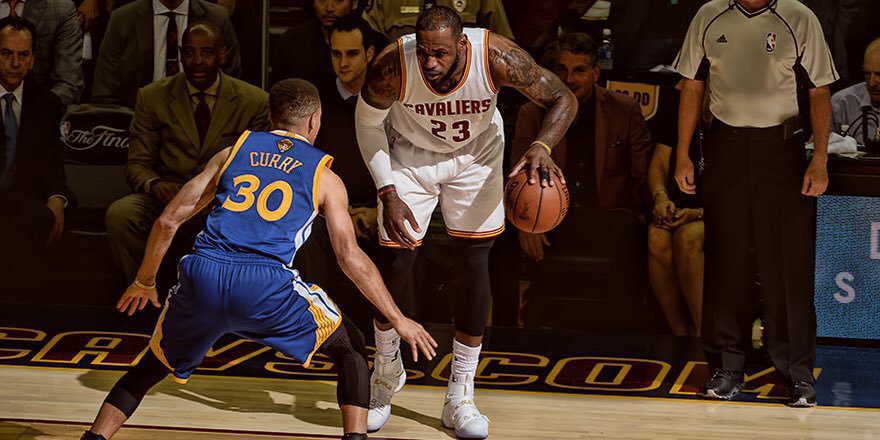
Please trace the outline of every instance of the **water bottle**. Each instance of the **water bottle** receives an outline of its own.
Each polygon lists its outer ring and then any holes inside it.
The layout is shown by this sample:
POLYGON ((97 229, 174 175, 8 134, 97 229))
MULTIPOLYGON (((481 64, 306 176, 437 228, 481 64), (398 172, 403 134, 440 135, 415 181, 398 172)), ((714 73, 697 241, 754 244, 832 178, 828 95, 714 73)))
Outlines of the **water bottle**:
POLYGON ((599 65, 602 70, 613 70, 613 44, 611 38, 611 30, 606 28, 602 31, 603 36, 598 51, 598 61, 599 65))

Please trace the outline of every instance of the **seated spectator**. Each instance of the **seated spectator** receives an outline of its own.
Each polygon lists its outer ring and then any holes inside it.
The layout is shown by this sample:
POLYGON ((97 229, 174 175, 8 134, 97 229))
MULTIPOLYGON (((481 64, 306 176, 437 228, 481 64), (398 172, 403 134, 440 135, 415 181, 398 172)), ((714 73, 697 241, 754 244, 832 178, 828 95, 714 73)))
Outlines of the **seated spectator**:
POLYGON ((300 78, 308 80, 317 86, 323 81, 334 77, 333 69, 328 56, 329 52, 329 35, 332 27, 337 20, 349 14, 357 8, 358 0, 314 0, 314 7, 315 17, 300 25, 292 28, 285 32, 279 40, 283 46, 272 50, 271 75, 271 85, 287 78, 300 78))
POLYGON ((0 271, 7 286, 2 290, 20 294, 14 283, 21 281, 30 284, 39 282, 44 271, 43 255, 47 244, 57 240, 62 234, 69 192, 66 185, 62 159, 62 147, 57 130, 65 109, 60 99, 48 89, 38 84, 30 75, 35 63, 35 27, 29 20, 14 16, 0 19, 0 84, 2 88, 0 103, 4 136, 0 137, 0 241, 2 248, 0 255, 0 271))
MULTIPOLYGON (((403 0, 370 0, 364 12, 364 17, 374 29, 382 33, 390 40, 395 40, 401 36, 415 31, 416 20, 421 11, 421 2, 415 2, 403 0)), ((514 38, 501 0, 472 0, 468 1, 452 0, 442 0, 433 2, 436 5, 448 6, 458 12, 465 27, 483 27, 510 39, 514 38)))
MULTIPOLYGON (((700 336, 703 289, 703 272, 704 266, 703 245, 704 241, 703 210, 699 194, 691 195, 681 192, 674 180, 674 174, 676 159, 675 150, 677 132, 676 119, 671 119, 671 123, 654 132, 657 142, 650 164, 648 178, 654 201, 653 222, 648 229, 648 242, 649 254, 648 267, 649 281, 673 334, 680 336, 700 336)), ((702 168, 702 137, 696 135, 690 151, 691 160, 698 168, 695 174, 697 190, 701 192, 702 186, 699 180, 702 168)), ((702 115, 712 115, 707 110, 702 115)))
MULTIPOLYGON (((334 81, 323 81, 320 90, 322 114, 322 127, 328 127, 317 136, 315 145, 334 157, 333 169, 344 181, 349 199, 349 211, 360 246, 369 255, 375 258, 378 254, 378 229, 376 188, 368 168, 363 160, 356 138, 355 125, 355 111, 356 101, 366 78, 368 67, 378 49, 369 37, 373 31, 359 15, 350 14, 339 19, 331 29, 329 57, 335 73, 334 81)), ((369 324, 370 316, 369 304, 363 301, 357 290, 340 271, 336 262, 323 218, 319 217, 313 224, 311 237, 298 255, 295 264, 307 278, 327 287, 334 286, 334 290, 348 306, 346 310, 353 311, 352 319, 357 323, 369 324)))
POLYGON ((137 0, 117 9, 112 13, 95 68, 95 75, 91 100, 96 103, 113 104, 134 107, 139 88, 169 76, 174 76, 181 71, 181 57, 179 52, 182 30, 187 28, 187 24, 203 21, 211 22, 222 31, 221 39, 227 55, 221 68, 226 75, 239 78, 241 70, 241 61, 237 39, 228 14, 225 8, 204 0, 137 0))
MULTIPOLYGON (((208 22, 193 23, 183 34, 182 50, 183 72, 148 85, 139 91, 131 128, 131 140, 126 171, 128 182, 135 192, 113 203, 108 209, 106 220, 110 249, 126 282, 132 281, 143 255, 151 226, 184 183, 196 175, 217 152, 231 145, 244 130, 265 130, 268 126, 268 98, 265 92, 244 82, 221 73, 220 68, 227 54, 219 28, 208 22)), ((191 245, 194 233, 181 238, 187 247, 191 245)), ((201 225, 192 225, 193 232, 201 231, 201 225)))
POLYGON ((864 54, 864 62, 863 67, 865 82, 859 83, 835 93, 832 98, 833 122, 833 131, 842 134, 848 134, 857 139, 860 143, 864 142, 863 127, 866 123, 869 140, 880 138, 878 119, 880 119, 880 38, 870 43, 864 54), (874 116, 863 117, 863 109, 869 109, 868 113, 874 116))
MULTIPOLYGON (((650 191, 646 181, 651 145, 650 137, 639 106, 631 97, 604 89, 594 84, 599 76, 597 43, 586 34, 573 33, 560 36, 550 47, 553 70, 578 98, 580 110, 565 137, 552 151, 552 158, 564 172, 570 194, 570 206, 567 216, 555 230, 545 234, 534 234, 518 231, 521 249, 537 264, 537 278, 531 285, 543 287, 555 284, 551 279, 540 279, 543 268, 540 263, 548 254, 563 255, 602 255, 610 258, 612 262, 608 276, 621 294, 635 292, 643 281, 636 274, 643 272, 646 234, 645 213, 650 203, 650 191)), ((541 128, 545 109, 530 102, 520 109, 511 156, 512 163, 519 161, 541 128)))
POLYGON ((79 99, 84 86, 82 70, 83 37, 75 6, 70 0, 21 0, 0 3, 0 17, 17 16, 27 19, 34 23, 36 30, 34 43, 36 54, 32 76, 33 80, 42 86, 51 89, 62 101, 66 105, 76 103, 79 99), (12 10, 9 5, 14 5, 12 10))
POLYGON ((106 30, 110 15, 114 6, 114 0, 74 0, 77 10, 77 17, 82 28, 83 38, 82 75, 85 82, 81 96, 86 100, 91 96, 94 77, 94 67, 99 54, 99 48, 106 30))

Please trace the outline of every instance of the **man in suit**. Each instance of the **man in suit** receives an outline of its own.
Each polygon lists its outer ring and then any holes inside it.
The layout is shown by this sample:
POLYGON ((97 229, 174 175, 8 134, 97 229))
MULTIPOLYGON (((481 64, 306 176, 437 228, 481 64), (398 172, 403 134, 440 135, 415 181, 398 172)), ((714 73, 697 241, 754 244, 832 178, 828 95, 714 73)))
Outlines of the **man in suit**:
MULTIPOLYGON (((144 252, 150 227, 184 183, 196 175, 218 151, 231 145, 244 130, 265 130, 268 126, 268 97, 264 91, 219 72, 227 53, 222 41, 221 31, 210 22, 193 23, 184 34, 182 51, 183 73, 150 84, 139 91, 131 128, 131 140, 126 170, 128 182, 135 192, 113 203, 108 209, 106 221, 111 250, 127 283, 133 279, 144 252)), ((201 230, 200 225, 191 225, 194 231, 201 230)))
POLYGON ((35 81, 44 87, 49 88, 67 105, 78 102, 84 86, 82 70, 83 41, 81 27, 74 4, 69 0, 13 0, 0 3, 0 17, 15 16, 22 17, 34 23, 36 30, 34 43, 36 55, 32 76, 35 81))
MULTIPOLYGON (((651 139, 639 106, 631 97, 604 89, 595 85, 599 75, 597 43, 586 34, 571 33, 560 36, 550 47, 553 61, 552 69, 575 94, 579 101, 578 115, 563 139, 553 150, 551 157, 563 169, 570 195, 569 212, 558 228, 546 234, 534 234, 518 231, 521 249, 533 260, 540 263, 548 253, 560 254, 597 253, 612 259, 610 279, 614 279, 621 292, 635 293, 641 279, 633 274, 643 272, 647 228, 644 215, 652 205, 647 175, 651 154, 651 139)), ((511 158, 515 162, 524 154, 542 126, 544 109, 531 103, 520 108, 511 158)))
POLYGON ((123 105, 129 107, 134 107, 138 89, 148 84, 179 73, 181 67, 179 51, 180 36, 189 23, 208 21, 221 29, 221 41, 226 50, 225 61, 222 66, 223 72, 229 76, 240 77, 241 61, 236 35, 225 8, 204 0, 137 0, 116 10, 112 14, 100 50, 99 58, 96 66, 92 97, 92 102, 123 105))
POLYGON ((27 276, 43 273, 43 266, 39 262, 47 244, 57 239, 62 233, 64 222, 64 210, 70 194, 66 186, 61 156, 62 148, 57 132, 64 110, 63 105, 58 97, 32 79, 30 73, 35 64, 34 37, 36 30, 32 23, 20 17, 13 16, 0 19, 0 106, 2 110, 2 129, 4 136, 0 137, 0 241, 3 245, 0 254, 0 271, 5 282, 40 280, 40 276, 27 276))
POLYGON ((293 77, 305 79, 318 86, 324 81, 332 80, 334 75, 329 56, 329 36, 331 28, 338 19, 351 13, 358 8, 358 0, 313 0, 316 17, 286 31, 278 41, 284 46, 296 40, 296 51, 291 50, 289 46, 276 48, 272 51, 271 74, 270 83, 274 84, 284 79, 293 77))

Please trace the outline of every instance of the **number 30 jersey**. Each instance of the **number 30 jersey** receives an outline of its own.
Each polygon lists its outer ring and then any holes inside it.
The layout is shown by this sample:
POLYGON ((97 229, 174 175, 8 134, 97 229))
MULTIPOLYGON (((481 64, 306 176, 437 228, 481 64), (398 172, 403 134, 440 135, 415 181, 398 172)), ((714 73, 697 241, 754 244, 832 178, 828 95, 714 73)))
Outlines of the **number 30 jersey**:
POLYGON ((436 92, 423 76, 417 56, 417 43, 415 34, 406 35, 398 39, 402 70, 401 95, 391 108, 390 119, 393 128, 415 146, 440 153, 449 153, 464 147, 488 129, 502 131, 503 125, 500 114, 496 109, 497 90, 491 79, 489 70, 488 47, 489 30, 477 28, 466 28, 462 31, 467 37, 467 51, 463 77, 460 83, 447 94, 436 92))
POLYGON ((219 205, 209 215, 205 229, 197 238, 194 245, 195 249, 216 249, 232 252, 257 254, 276 259, 283 264, 290 266, 297 251, 309 236, 312 224, 318 212, 318 187, 322 171, 332 163, 332 157, 314 147, 302 136, 282 131, 264 132, 246 132, 238 140, 225 164, 219 173, 215 198, 219 205))

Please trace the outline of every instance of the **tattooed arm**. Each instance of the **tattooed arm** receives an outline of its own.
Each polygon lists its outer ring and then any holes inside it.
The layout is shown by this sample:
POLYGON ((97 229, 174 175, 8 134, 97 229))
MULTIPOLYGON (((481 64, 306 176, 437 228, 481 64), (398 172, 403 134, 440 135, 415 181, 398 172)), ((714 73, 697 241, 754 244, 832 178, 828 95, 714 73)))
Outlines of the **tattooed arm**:
MULTIPOLYGON (((489 49, 489 68, 493 83, 497 86, 509 86, 517 89, 535 103, 547 109, 541 128, 533 144, 524 156, 512 169, 511 177, 525 167, 529 175, 529 182, 533 184, 538 176, 538 168, 553 172, 564 182, 562 172, 550 158, 549 149, 554 147, 563 137, 577 114, 577 100, 573 93, 552 73, 536 64, 529 54, 510 40, 490 32, 488 41, 489 49)), ((549 177, 543 175, 540 179, 542 186, 549 177)))
POLYGON ((419 232, 419 227, 410 209, 398 196, 395 189, 391 166, 388 141, 384 128, 384 121, 388 114, 393 103, 399 99, 402 83, 402 73, 398 44, 394 42, 383 50, 369 71, 356 108, 356 131, 358 143, 363 157, 372 175, 382 203, 383 213, 383 226, 389 240, 413 250, 417 242, 408 231, 404 222, 408 222, 412 230, 419 232))

